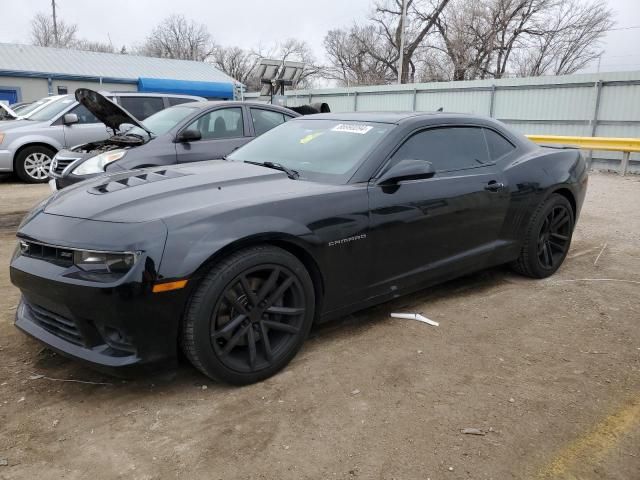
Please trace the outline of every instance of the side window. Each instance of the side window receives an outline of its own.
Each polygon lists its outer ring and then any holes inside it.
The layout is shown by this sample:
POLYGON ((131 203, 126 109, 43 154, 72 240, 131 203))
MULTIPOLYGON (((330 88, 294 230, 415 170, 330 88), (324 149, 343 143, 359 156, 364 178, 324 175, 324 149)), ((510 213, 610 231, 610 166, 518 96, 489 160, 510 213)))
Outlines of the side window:
POLYGON ((501 135, 494 131, 489 129, 484 129, 484 131, 489 151, 490 158, 494 161, 502 157, 515 150, 515 146, 501 135))
POLYGON ((197 100, 194 99, 181 97, 167 97, 170 106, 173 106, 185 103, 193 102, 197 100))
POLYGON ((138 120, 143 120, 155 113, 164 109, 164 103, 162 97, 145 97, 123 96, 119 98, 120 105, 130 113, 138 120))
POLYGON ((419 132, 410 137, 394 154, 391 160, 391 165, 405 159, 418 160, 423 160, 431 162, 436 172, 466 169, 480 166, 490 163, 486 144, 482 128, 474 127, 444 127, 430 129, 419 132))
POLYGON ((256 108, 251 108, 250 110, 256 136, 258 136, 279 125, 287 121, 282 113, 256 108))
POLYGON ((83 105, 79 103, 75 108, 71 109, 68 113, 75 113, 78 117, 78 124, 82 124, 101 123, 101 121, 97 118, 83 105))
POLYGON ((187 127, 189 129, 196 129, 200 131, 203 140, 209 140, 213 139, 242 137, 244 134, 242 111, 240 107, 234 107, 232 108, 224 108, 212 111, 202 116, 187 127))

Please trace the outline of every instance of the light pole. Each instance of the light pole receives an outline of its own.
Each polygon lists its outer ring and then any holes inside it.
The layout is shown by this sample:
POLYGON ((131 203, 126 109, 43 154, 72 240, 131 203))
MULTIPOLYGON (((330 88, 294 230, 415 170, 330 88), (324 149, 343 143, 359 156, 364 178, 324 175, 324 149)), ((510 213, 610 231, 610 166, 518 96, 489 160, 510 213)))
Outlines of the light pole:
POLYGON ((404 60, 405 38, 405 29, 407 10, 407 0, 403 0, 402 7, 401 23, 400 46, 399 58, 398 77, 398 84, 402 83, 404 60))
POLYGON ((52 7, 53 25, 53 29, 55 45, 57 48, 59 45, 58 32, 57 28, 56 11, 56 5, 55 0, 51 0, 52 7))

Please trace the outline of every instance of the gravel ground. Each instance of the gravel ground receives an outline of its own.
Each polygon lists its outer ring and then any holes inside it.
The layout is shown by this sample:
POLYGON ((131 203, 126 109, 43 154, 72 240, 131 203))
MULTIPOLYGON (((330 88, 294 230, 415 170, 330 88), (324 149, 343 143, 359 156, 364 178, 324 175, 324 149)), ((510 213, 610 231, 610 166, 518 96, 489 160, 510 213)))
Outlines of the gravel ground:
POLYGON ((633 480, 640 476, 640 178, 594 174, 567 262, 554 277, 540 281, 522 278, 503 268, 486 271, 354 315, 315 330, 299 355, 283 373, 256 385, 236 389, 214 384, 184 363, 176 374, 121 382, 52 353, 16 330, 12 324, 19 293, 9 282, 7 265, 15 243, 13 234, 24 209, 47 195, 47 186, 20 185, 10 178, 0 182, 0 289, 0 479, 64 478, 191 479, 513 479, 532 478, 633 480), (390 311, 420 311, 441 324, 437 327, 389 318, 390 311))

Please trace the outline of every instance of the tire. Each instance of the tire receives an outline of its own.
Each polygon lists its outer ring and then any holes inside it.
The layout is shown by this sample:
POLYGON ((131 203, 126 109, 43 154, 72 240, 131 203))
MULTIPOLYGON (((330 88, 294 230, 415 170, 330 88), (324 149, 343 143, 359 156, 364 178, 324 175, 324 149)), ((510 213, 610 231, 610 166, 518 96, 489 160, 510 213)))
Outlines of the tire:
POLYGON ((215 380, 231 384, 242 385, 258 382, 273 375, 285 367, 300 349, 310 330, 315 314, 315 302, 314 287, 310 276, 304 266, 295 256, 280 248, 265 245, 248 248, 237 252, 222 260, 211 268, 192 295, 188 304, 181 333, 181 342, 183 351, 192 364, 205 375, 215 380))
POLYGON ((574 226, 574 213, 571 205, 565 197, 559 194, 553 194, 539 205, 533 214, 526 231, 523 245, 518 259, 512 263, 512 268, 517 272, 523 275, 535 278, 545 278, 555 273, 562 264, 569 250, 574 226))
POLYGON ((21 180, 28 183, 46 183, 49 179, 49 168, 52 160, 56 152, 53 149, 43 146, 36 145, 36 146, 27 147, 20 151, 15 160, 15 169, 16 173, 21 180))

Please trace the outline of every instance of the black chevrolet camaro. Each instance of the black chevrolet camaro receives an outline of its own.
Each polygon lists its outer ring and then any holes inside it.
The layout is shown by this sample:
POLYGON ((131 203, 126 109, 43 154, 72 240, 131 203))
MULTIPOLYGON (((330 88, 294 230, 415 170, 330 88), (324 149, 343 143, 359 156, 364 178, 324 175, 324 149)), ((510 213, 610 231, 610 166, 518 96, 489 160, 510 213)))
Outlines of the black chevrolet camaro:
POLYGON ((553 274, 564 261, 586 192, 587 168, 579 150, 541 148, 492 119, 442 113, 322 114, 294 119, 268 132, 222 160, 117 173, 82 182, 51 196, 29 213, 20 226, 16 251, 11 263, 11 281, 23 291, 15 326, 61 353, 116 372, 175 363, 179 347, 199 370, 211 378, 235 384, 253 383, 280 371, 298 352, 313 323, 325 321, 470 272, 507 263, 526 276, 541 278, 553 274))

